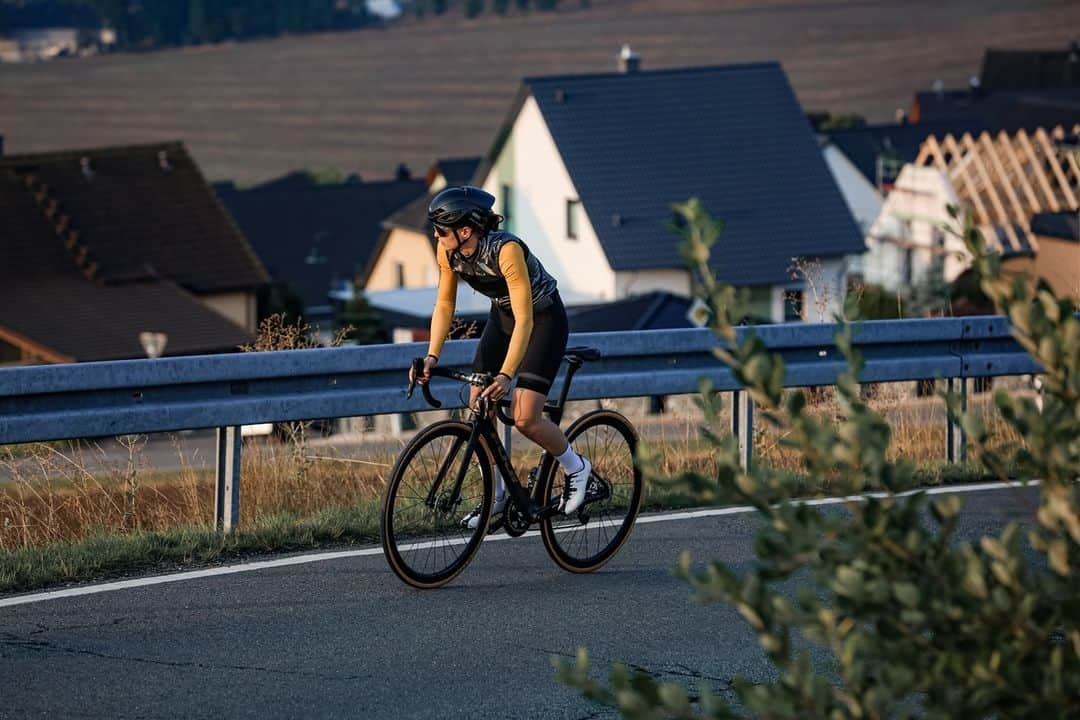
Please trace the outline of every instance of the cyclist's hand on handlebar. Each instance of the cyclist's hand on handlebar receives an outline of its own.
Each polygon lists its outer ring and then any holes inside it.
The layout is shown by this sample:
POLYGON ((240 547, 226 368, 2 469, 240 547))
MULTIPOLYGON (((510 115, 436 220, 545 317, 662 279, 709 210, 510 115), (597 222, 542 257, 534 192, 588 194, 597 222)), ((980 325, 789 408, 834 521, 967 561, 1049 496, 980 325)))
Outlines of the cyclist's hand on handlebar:
POLYGON ((503 374, 499 374, 494 377, 492 384, 482 392, 481 397, 486 397, 496 402, 508 393, 510 384, 510 378, 503 374))
POLYGON ((428 355, 423 359, 422 372, 417 376, 416 367, 410 367, 409 376, 410 383, 418 382, 421 384, 427 384, 430 379, 430 372, 432 368, 436 366, 438 362, 438 358, 432 355, 428 355))

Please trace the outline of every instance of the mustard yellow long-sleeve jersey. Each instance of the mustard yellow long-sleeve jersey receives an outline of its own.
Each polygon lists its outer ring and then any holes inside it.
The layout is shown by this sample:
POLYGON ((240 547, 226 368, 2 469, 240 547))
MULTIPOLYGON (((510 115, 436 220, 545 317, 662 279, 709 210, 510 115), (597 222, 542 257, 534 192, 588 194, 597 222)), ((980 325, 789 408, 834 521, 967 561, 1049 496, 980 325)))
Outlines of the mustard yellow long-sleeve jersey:
MULTIPOLYGON (((532 333, 533 323, 533 298, 524 250, 518 242, 506 242, 499 250, 498 258, 499 270, 505 280, 510 300, 511 309, 515 322, 508 349, 500 372, 512 378, 523 358, 532 333)), ((451 266, 445 249, 441 245, 436 248, 439 276, 437 298, 433 312, 428 353, 438 358, 450 328, 456 304, 458 277, 451 266)))

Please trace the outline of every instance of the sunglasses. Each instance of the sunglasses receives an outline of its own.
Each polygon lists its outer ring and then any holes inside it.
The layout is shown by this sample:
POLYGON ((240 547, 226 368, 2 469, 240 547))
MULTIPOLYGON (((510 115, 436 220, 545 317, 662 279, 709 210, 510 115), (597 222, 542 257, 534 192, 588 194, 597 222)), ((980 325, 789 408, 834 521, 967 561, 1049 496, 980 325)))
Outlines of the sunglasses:
POLYGON ((448 227, 432 223, 435 233, 441 237, 445 237, 451 234, 451 229, 448 227))

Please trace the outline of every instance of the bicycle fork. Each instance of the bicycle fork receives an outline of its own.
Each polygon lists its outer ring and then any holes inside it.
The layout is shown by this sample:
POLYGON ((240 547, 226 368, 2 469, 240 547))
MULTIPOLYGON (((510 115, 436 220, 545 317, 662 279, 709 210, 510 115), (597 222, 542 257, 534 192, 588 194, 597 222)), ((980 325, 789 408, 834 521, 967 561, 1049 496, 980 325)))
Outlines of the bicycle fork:
POLYGON ((432 484, 425 501, 426 506, 434 510, 442 512, 452 512, 461 501, 461 490, 471 459, 474 453, 478 427, 474 425, 467 441, 459 440, 448 449, 440 464, 435 480, 432 484), (464 441, 466 448, 452 485, 448 494, 440 491, 444 481, 464 441))

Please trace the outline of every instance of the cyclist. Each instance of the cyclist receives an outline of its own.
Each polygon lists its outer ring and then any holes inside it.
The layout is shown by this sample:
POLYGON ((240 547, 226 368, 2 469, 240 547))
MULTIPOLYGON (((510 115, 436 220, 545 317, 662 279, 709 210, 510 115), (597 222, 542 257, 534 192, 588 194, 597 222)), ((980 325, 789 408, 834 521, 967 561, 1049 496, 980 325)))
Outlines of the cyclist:
MULTIPOLYGON (((494 382, 485 389, 471 387, 470 406, 482 395, 496 402, 508 393, 516 377, 511 409, 516 429, 560 461, 566 483, 559 509, 568 514, 577 510, 584 500, 592 464, 573 450, 560 428, 541 413, 566 348, 569 322, 554 279, 520 238, 498 227, 504 219, 492 211, 496 197, 474 186, 447 187, 431 200, 427 214, 437 240, 436 254, 439 271, 437 299, 432 315, 429 347, 419 382, 429 382, 431 368, 436 365, 453 318, 459 277, 493 302, 473 363, 473 372, 495 373, 494 382)), ((503 479, 497 476, 494 514, 503 512, 508 498, 503 479)), ((479 507, 464 517, 462 523, 471 529, 479 525, 479 507)))

